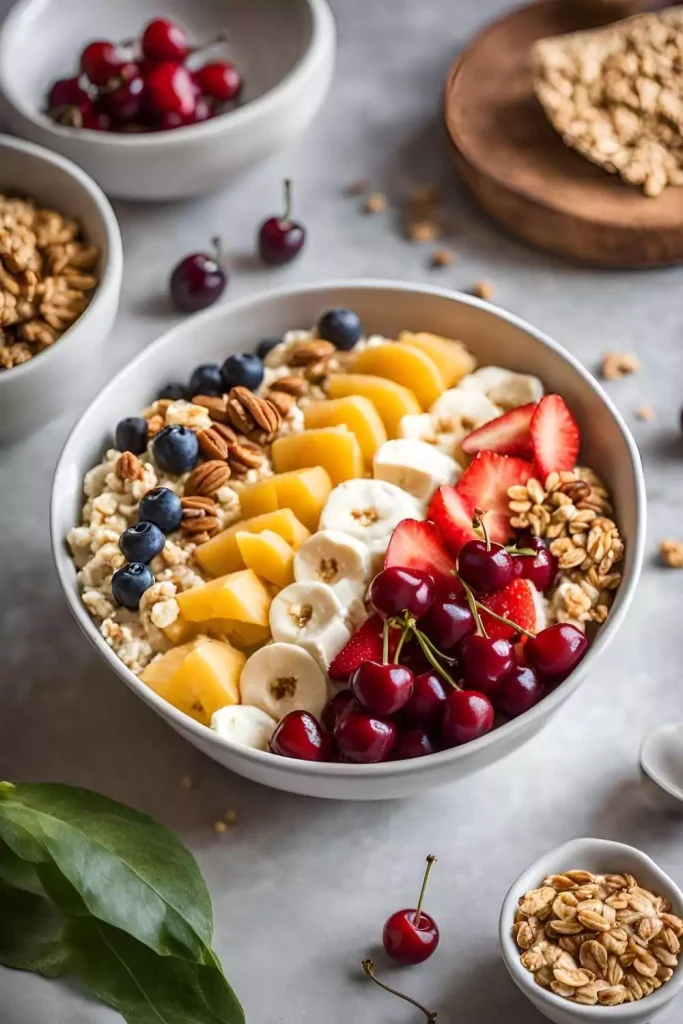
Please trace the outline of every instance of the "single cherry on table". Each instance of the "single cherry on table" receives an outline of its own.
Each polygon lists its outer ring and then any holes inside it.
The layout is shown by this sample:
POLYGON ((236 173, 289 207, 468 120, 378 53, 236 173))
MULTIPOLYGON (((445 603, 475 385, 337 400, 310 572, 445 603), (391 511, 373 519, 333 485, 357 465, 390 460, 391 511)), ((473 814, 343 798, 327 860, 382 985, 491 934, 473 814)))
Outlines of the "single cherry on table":
POLYGON ((177 264, 172 273, 169 284, 171 297, 176 307, 183 312, 195 312, 213 304, 224 292, 228 282, 228 276, 224 267, 220 239, 214 237, 215 256, 204 253, 194 253, 186 257, 177 264))
POLYGON ((433 918, 422 910, 427 883, 431 869, 436 860, 435 856, 431 854, 426 858, 427 864, 416 909, 404 909, 396 912, 387 919, 383 931, 383 944, 387 955, 397 962, 404 965, 412 965, 420 963, 429 958, 437 948, 439 940, 439 929, 433 918))
POLYGON ((264 221, 260 226, 257 239, 259 256, 264 263, 272 265, 281 265, 289 262, 297 256, 303 247, 306 236, 305 228, 299 223, 291 219, 291 182, 288 178, 284 180, 285 210, 282 217, 273 216, 264 221))

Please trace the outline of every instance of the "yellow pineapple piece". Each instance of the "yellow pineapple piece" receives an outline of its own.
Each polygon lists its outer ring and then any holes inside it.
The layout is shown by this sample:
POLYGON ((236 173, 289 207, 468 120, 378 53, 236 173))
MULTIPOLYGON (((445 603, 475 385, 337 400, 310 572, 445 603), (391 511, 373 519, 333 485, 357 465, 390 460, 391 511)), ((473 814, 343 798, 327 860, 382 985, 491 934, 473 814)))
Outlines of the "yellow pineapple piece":
POLYGON ((418 349, 430 357, 437 366, 447 389, 454 386, 465 376, 473 372, 476 368, 476 359, 462 342, 426 332, 415 333, 403 330, 399 335, 399 343, 418 349))
POLYGON ((175 647, 158 657, 144 668, 140 676, 141 680, 164 699, 169 700, 168 694, 171 679, 184 660, 197 644, 194 640, 181 646, 175 647))
POLYGON ((335 426, 289 434, 274 441, 271 450, 271 458, 277 472, 285 472, 310 467, 321 466, 326 470, 334 487, 347 480, 363 476, 365 469, 364 459, 356 436, 345 426, 335 426))
POLYGON ((166 699, 175 706, 205 724, 210 725, 212 713, 222 707, 240 702, 239 679, 247 657, 226 642, 203 637, 183 659, 169 681, 166 699))
POLYGON ((199 546, 195 552, 197 560, 204 570, 214 576, 223 575, 244 568, 245 564, 240 554, 235 535, 241 531, 256 533, 267 530, 272 531, 279 535, 296 550, 310 535, 310 531, 300 522, 289 508, 281 508, 236 523, 199 546))
POLYGON ((190 622, 184 619, 182 615, 180 615, 168 626, 162 627, 162 631, 170 642, 174 645, 183 645, 195 637, 200 630, 199 624, 190 622))
POLYGON ((183 617, 190 622, 204 622, 217 618, 234 619, 238 621, 263 626, 267 625, 271 596, 263 583, 250 568, 225 575, 202 585, 178 594, 176 599, 183 617))
POLYGON ((279 474, 245 488, 240 494, 240 500, 243 513, 248 517, 255 516, 278 509, 290 509, 295 517, 310 531, 316 530, 322 509, 332 488, 330 477, 326 470, 320 465, 279 474), (269 503, 274 500, 277 506, 273 509, 269 503))
POLYGON ((257 534, 241 531, 236 534, 236 539, 244 564, 262 578, 282 589, 294 580, 293 567, 294 549, 281 537, 271 530, 265 530, 257 534))
POLYGON ((271 635, 269 626, 263 626, 250 623, 239 622, 233 619, 222 619, 218 618, 206 621, 202 628, 210 636, 216 639, 224 640, 241 650, 247 650, 260 645, 270 639, 271 635))
POLYGON ((327 379, 327 391, 331 399, 343 398, 356 395, 365 397, 370 400, 375 407, 383 423, 389 438, 397 438, 399 434, 399 424, 404 415, 419 415, 423 411, 414 393, 408 388, 380 376, 354 374, 334 374, 327 379))
POLYGON ((368 348, 358 354, 353 363, 353 373, 374 375, 387 378, 412 390, 423 410, 429 409, 446 388, 441 372, 432 358, 419 349, 390 342, 378 346, 368 348))
POLYGON ((304 408, 304 421, 307 429, 344 425, 356 436, 366 463, 371 464, 376 451, 387 439, 386 431, 378 411, 369 399, 361 395, 353 395, 344 398, 314 402, 304 408))

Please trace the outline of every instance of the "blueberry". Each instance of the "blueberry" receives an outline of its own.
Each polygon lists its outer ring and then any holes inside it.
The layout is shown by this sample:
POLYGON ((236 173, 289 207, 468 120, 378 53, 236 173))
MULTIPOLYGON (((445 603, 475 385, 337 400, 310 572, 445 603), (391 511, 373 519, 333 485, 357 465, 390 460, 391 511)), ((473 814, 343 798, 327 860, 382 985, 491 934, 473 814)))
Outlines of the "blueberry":
POLYGON ((227 390, 240 385, 254 392, 261 384, 264 377, 264 370, 262 362, 256 354, 236 354, 228 357, 224 362, 222 368, 223 379, 227 390))
POLYGON ((188 428, 178 425, 166 426, 153 440, 153 450, 154 458, 159 468, 168 473, 177 475, 191 470, 197 462, 199 447, 196 434, 188 428))
POLYGON ((159 392, 156 399, 166 399, 174 401, 185 400, 188 398, 188 391, 184 384, 176 382, 170 382, 163 387, 159 392))
POLYGON ((120 451, 129 451, 136 455, 142 454, 146 449, 148 437, 148 425, 146 420, 140 417, 131 416, 123 419, 117 425, 115 431, 115 447, 120 451))
POLYGON ((131 610, 138 610, 142 594, 155 582, 154 575, 147 565, 137 562, 133 562, 125 565, 113 574, 111 582, 113 596, 117 603, 131 610))
POLYGON ((259 342, 256 350, 256 354, 259 359, 264 360, 269 353, 276 347, 281 344, 282 340, 281 338, 265 338, 259 342))
POLYGON ((142 521, 124 531, 119 538, 119 546, 126 559, 130 562, 148 563, 163 549, 165 541, 164 534, 158 526, 150 522, 142 521))
POLYGON ((219 396, 223 394, 225 389, 221 372, 221 367, 216 363, 201 364, 194 370, 191 376, 189 384, 189 392, 190 396, 200 395, 215 396, 219 396))
POLYGON ((361 338, 363 331, 362 324, 357 314, 351 310, 339 307, 328 310, 320 317, 317 327, 319 337, 332 342, 337 348, 343 351, 351 350, 361 338))
POLYGON ((160 487, 150 491, 141 499, 138 509, 138 515, 141 522, 153 523, 165 533, 171 533, 179 527, 182 517, 182 509, 181 500, 175 492, 165 487, 160 487))

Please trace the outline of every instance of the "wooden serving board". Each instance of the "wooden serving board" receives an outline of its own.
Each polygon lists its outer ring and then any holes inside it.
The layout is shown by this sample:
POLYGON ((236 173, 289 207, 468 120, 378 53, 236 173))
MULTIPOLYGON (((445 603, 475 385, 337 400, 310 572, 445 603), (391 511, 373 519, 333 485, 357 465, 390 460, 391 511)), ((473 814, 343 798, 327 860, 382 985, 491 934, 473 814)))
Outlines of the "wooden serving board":
MULTIPOLYGON (((586 262, 602 266, 640 268, 683 263, 683 187, 668 187, 658 198, 649 198, 566 147, 552 128, 534 94, 528 57, 531 45, 539 38, 602 25, 612 20, 617 4, 582 0, 538 0, 503 17, 477 36, 451 67, 445 90, 445 121, 453 143, 456 166, 475 200, 509 231, 536 246, 586 262)), ((618 13, 629 11, 628 5, 621 5, 618 13)))

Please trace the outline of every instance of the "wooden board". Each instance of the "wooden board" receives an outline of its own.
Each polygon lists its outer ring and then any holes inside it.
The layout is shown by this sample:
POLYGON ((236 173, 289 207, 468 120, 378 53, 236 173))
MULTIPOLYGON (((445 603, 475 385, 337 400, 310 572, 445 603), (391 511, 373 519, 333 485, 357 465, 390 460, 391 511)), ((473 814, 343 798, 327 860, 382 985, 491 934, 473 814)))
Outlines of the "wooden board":
POLYGON ((538 0, 507 15, 484 30, 452 65, 445 89, 445 116, 458 170, 476 201, 508 230, 531 244, 592 264, 615 267, 652 267, 683 262, 683 187, 668 187, 658 198, 649 198, 566 147, 549 123, 534 94, 528 57, 531 44, 539 38, 596 26, 611 21, 614 3, 590 3, 577 0, 538 0))

